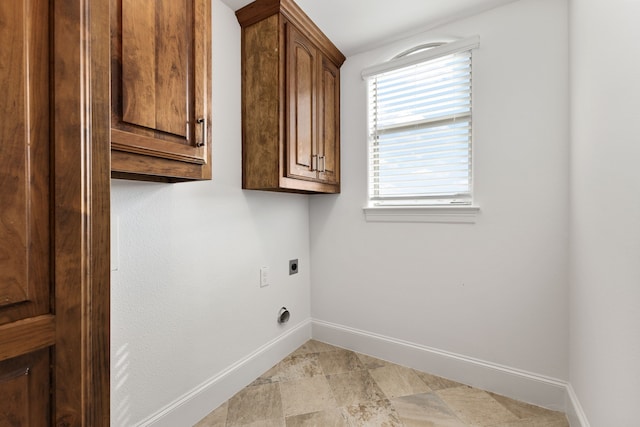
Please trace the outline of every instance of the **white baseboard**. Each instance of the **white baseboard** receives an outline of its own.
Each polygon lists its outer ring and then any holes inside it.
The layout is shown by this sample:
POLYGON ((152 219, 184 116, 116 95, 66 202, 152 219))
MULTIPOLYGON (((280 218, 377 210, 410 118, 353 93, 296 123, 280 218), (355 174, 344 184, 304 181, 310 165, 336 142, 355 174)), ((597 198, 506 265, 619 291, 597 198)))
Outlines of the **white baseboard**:
MULTIPOLYGON (((397 339, 314 319, 312 323, 312 335, 314 339, 423 371, 532 404, 559 411, 566 411, 567 382, 518 369, 397 339)), ((581 426, 588 427, 588 423, 581 426)))
POLYGON ((145 427, 149 426, 158 427, 191 427, 209 413, 227 400, 311 338, 311 320, 308 319, 289 329, 279 336, 207 380, 197 387, 185 394, 150 416, 136 424, 136 427, 145 427))
POLYGON ((566 412, 571 427, 590 427, 584 412, 571 385, 564 381, 506 366, 405 341, 315 319, 307 319, 256 350, 138 423, 135 427, 190 427, 208 414, 312 337, 317 340, 447 378, 466 384, 550 409, 566 412))
POLYGON ((590 427, 590 423, 589 423, 585 413, 571 384, 567 384, 566 409, 566 414, 569 421, 571 427, 590 427))

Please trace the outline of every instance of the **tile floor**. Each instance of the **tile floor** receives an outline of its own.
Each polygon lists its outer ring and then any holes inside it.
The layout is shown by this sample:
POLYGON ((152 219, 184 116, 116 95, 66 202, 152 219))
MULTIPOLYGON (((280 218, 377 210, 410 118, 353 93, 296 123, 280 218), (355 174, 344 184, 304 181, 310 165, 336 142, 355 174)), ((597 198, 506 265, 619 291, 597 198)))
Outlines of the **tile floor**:
POLYGON ((563 413, 551 411, 378 359, 335 347, 315 340, 310 340, 198 423, 196 427, 299 427, 305 426, 328 427, 410 427, 427 426, 460 427, 475 426, 490 427, 569 427, 568 423, 563 413))

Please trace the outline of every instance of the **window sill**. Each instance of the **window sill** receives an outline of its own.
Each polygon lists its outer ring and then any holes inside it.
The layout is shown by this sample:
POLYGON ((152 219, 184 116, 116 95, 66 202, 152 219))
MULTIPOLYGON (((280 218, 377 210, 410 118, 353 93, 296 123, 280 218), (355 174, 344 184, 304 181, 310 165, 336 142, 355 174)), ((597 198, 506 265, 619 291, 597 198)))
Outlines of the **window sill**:
POLYGON ((478 214, 480 210, 480 206, 431 206, 409 207, 405 206, 401 207, 386 206, 382 207, 368 207, 362 208, 367 222, 412 222, 449 223, 475 223, 478 214))

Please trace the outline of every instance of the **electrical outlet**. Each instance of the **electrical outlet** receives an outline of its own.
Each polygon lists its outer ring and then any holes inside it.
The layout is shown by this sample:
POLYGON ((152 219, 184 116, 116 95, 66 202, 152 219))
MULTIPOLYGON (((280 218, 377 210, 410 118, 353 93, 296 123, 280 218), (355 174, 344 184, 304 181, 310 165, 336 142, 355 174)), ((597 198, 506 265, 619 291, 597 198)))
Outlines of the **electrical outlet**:
POLYGON ((289 275, 297 274, 299 268, 298 259, 294 259, 289 261, 289 275))
POLYGON ((269 268, 267 267, 261 267, 260 270, 260 287, 264 287, 269 286, 269 268))

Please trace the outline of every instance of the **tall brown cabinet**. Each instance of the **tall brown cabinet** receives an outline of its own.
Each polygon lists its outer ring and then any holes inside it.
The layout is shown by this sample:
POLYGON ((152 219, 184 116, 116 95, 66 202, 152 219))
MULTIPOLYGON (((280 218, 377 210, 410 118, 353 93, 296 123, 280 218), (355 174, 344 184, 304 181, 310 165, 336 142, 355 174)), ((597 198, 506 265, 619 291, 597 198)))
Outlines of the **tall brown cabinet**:
POLYGON ((346 58, 297 5, 291 0, 258 0, 235 12, 242 29, 242 82, 243 188, 248 189, 310 193, 339 193, 340 187, 340 67, 346 58))
POLYGON ((109 133, 108 66, 109 62, 108 35, 108 1, 100 0, 17 0, 0 2, 0 160, 2 164, 0 171, 0 426, 109 426, 109 158, 108 143, 109 133))

